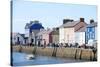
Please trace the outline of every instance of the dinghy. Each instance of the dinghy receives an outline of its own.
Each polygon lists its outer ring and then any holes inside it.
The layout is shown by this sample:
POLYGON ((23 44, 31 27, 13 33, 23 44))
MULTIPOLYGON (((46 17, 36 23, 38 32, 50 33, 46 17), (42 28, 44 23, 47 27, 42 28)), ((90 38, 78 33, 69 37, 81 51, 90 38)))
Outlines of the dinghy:
POLYGON ((32 54, 30 54, 26 56, 26 59, 30 60, 35 59, 35 56, 32 54))

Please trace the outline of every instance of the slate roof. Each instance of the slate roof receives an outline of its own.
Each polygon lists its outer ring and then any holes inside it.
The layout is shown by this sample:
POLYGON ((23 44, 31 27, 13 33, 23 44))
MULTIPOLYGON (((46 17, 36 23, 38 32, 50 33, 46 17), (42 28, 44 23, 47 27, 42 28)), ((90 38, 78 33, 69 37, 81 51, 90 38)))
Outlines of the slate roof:
POLYGON ((24 38, 25 38, 25 34, 19 34, 24 38))
POLYGON ((52 31, 52 34, 55 35, 59 35, 59 31, 52 31))
POLYGON ((16 33, 12 33, 12 37, 14 37, 18 36, 18 35, 23 37, 24 38, 25 38, 25 34, 16 33))
POLYGON ((33 30, 37 30, 44 29, 44 26, 43 28, 42 24, 37 21, 30 21, 30 23, 26 23, 25 29, 29 29, 30 31, 31 33, 32 31, 33 30))
POLYGON ((65 27, 65 28, 69 27, 73 27, 78 23, 80 22, 78 21, 74 21, 72 22, 68 22, 60 26, 61 27, 65 27))
POLYGON ((93 22, 93 23, 87 25, 87 27, 97 27, 97 22, 93 22))
POLYGON ((32 25, 31 24, 30 29, 39 29, 44 28, 40 23, 36 23, 32 25))
POLYGON ((48 34, 52 32, 52 30, 44 30, 40 31, 37 35, 48 34))
POLYGON ((77 31, 75 32, 85 32, 86 30, 86 26, 83 27, 77 31))

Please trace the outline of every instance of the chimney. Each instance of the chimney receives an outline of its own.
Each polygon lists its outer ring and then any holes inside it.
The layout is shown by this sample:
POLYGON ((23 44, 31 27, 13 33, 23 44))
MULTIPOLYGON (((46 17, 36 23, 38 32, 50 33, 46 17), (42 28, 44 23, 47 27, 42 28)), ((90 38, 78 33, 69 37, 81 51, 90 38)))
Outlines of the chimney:
POLYGON ((36 23, 40 23, 39 22, 38 20, 33 20, 35 21, 30 21, 30 24, 36 23))
POLYGON ((34 21, 30 21, 30 24, 34 23, 34 21))
POLYGON ((59 30, 59 27, 57 27, 56 30, 59 30))
POLYGON ((84 22, 84 18, 80 18, 80 22, 84 22))
POLYGON ((90 21, 90 24, 95 22, 94 21, 92 18, 90 21))
POLYGON ((72 22, 74 20, 70 19, 64 19, 63 21, 63 25, 64 24, 68 22, 72 22))
POLYGON ((39 23, 39 21, 37 20, 35 20, 32 22, 39 23))
POLYGON ((54 30, 52 31, 56 31, 60 29, 57 27, 52 29, 54 30))

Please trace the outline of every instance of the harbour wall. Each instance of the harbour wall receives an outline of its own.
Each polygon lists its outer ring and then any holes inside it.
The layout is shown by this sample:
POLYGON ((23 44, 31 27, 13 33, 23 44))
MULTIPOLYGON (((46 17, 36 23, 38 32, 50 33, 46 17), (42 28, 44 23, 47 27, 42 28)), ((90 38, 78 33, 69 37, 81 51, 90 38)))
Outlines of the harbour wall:
MULTIPOLYGON (((18 46, 13 46, 13 51, 22 52, 33 54, 46 56, 50 56, 64 58, 78 59, 83 60, 93 60, 94 58, 94 54, 92 50, 93 49, 89 49, 77 48, 72 48, 66 47, 68 48, 62 47, 54 47, 56 48, 52 47, 45 47, 47 48, 39 47, 25 46, 20 46, 16 45, 18 46)), ((97 60, 97 54, 96 52, 95 57, 97 60)))

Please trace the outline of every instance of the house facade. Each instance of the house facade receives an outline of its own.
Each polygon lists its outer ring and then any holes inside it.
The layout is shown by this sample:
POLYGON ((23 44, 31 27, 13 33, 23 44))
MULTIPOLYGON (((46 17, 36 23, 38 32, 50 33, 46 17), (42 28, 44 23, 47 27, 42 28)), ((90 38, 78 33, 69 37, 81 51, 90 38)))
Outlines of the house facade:
POLYGON ((26 44, 36 44, 36 37, 37 39, 36 34, 41 30, 39 29, 44 29, 44 28, 41 23, 38 22, 40 21, 30 21, 30 23, 27 23, 25 27, 25 32, 26 40, 26 44))
POLYGON ((81 46, 84 44, 85 44, 85 36, 86 26, 84 26, 84 27, 75 32, 75 43, 78 43, 80 47, 81 46))
POLYGON ((86 23, 84 22, 84 18, 80 18, 80 20, 79 21, 75 21, 68 19, 67 21, 67 18, 65 22, 65 19, 63 22, 64 24, 60 26, 59 31, 59 43, 75 43, 75 32, 84 27, 85 25, 86 27, 86 23))
POLYGON ((49 45, 47 44, 52 43, 52 39, 51 32, 53 32, 49 29, 45 30, 46 29, 41 29, 41 30, 37 35, 37 44, 40 45, 49 45))
POLYGON ((94 20, 90 20, 90 24, 87 25, 86 32, 86 43, 90 42, 88 41, 90 40, 97 41, 97 22, 94 22, 94 20))
POLYGON ((51 35, 52 37, 52 43, 56 43, 55 44, 59 43, 59 28, 54 28, 51 34, 53 35, 51 35))
POLYGON ((29 38, 30 34, 29 29, 30 31, 29 26, 31 24, 27 23, 25 27, 25 44, 29 44, 30 42, 29 38))
POLYGON ((12 33, 12 44, 15 44, 13 45, 17 44, 17 45, 21 44, 21 45, 25 44, 24 34, 16 33, 12 33))

